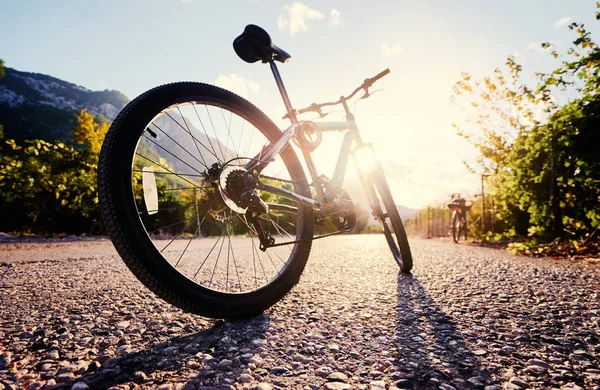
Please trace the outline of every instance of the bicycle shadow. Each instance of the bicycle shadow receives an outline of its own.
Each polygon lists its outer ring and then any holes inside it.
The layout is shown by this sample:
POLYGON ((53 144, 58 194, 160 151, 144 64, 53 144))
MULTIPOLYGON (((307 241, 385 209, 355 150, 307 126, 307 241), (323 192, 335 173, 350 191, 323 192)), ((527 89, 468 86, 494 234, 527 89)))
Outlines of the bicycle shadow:
POLYGON ((482 388, 490 382, 490 372, 481 366, 480 358, 468 347, 460 331, 451 316, 445 313, 416 278, 400 273, 398 279, 397 313, 398 317, 395 340, 398 352, 396 361, 398 372, 395 379, 397 386, 401 388, 426 389, 439 389, 441 385, 448 384, 458 389, 465 388, 482 388))
POLYGON ((217 385, 222 384, 224 372, 234 383, 242 373, 236 367, 251 360, 260 351, 265 339, 265 333, 269 326, 268 316, 264 314, 259 316, 237 321, 218 322, 211 328, 192 334, 172 339, 152 345, 143 350, 122 358, 114 365, 107 362, 95 372, 84 375, 71 381, 64 387, 70 389, 75 382, 85 382, 92 389, 103 389, 131 382, 148 385, 147 380, 153 380, 152 386, 158 387, 161 383, 170 382, 171 373, 179 373, 188 371, 188 379, 179 379, 188 382, 200 381, 217 385))

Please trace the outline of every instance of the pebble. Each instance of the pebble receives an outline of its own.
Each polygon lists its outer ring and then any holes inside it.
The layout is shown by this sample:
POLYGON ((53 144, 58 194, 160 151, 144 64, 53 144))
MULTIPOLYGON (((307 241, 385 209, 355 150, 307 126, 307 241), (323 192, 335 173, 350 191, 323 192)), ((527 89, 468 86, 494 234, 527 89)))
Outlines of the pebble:
POLYGON ((348 384, 340 382, 329 382, 324 384, 324 389, 329 390, 349 390, 353 387, 352 386, 348 384))
POLYGON ((59 352, 57 350, 53 350, 48 353, 45 358, 47 359, 58 360, 60 357, 59 352))
POLYGON ((233 364, 232 360, 227 359, 223 359, 218 363, 217 368, 224 371, 229 370, 231 369, 233 364))
POLYGON ((345 382, 348 380, 348 376, 343 373, 339 372, 333 372, 327 376, 326 379, 329 381, 345 382))
POLYGON ((371 381, 370 384, 370 389, 373 390, 384 390, 386 389, 386 385, 384 381, 371 381))
POLYGON ((524 388, 528 386, 528 383, 524 381, 517 377, 512 377, 509 379, 509 383, 516 385, 522 388, 524 388))
POLYGON ((323 366, 318 368, 317 369, 315 372, 316 375, 324 378, 331 374, 333 371, 333 369, 331 367, 327 366, 323 366))

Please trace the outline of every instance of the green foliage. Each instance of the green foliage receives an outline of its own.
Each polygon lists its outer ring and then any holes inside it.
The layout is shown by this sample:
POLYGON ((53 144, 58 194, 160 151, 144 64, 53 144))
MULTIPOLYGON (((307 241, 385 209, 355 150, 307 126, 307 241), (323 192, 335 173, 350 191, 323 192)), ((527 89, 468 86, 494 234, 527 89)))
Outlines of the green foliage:
POLYGON ((597 150, 600 143, 600 71, 600 50, 582 24, 573 23, 568 27, 576 34, 572 46, 562 55, 549 43, 542 44, 542 48, 559 61, 558 67, 551 73, 535 73, 536 85, 529 85, 522 80, 522 68, 513 57, 508 57, 505 67, 496 69, 490 77, 475 82, 467 72, 455 86, 453 100, 466 105, 471 113, 470 119, 456 126, 458 133, 477 147, 479 170, 491 175, 489 182, 491 192, 495 194, 497 223, 502 237, 525 235, 531 240, 542 242, 565 236, 574 241, 589 234, 600 225, 600 163, 597 150))
POLYGON ((97 123, 92 115, 88 113, 86 109, 84 109, 77 115, 77 125, 73 128, 74 132, 74 136, 73 140, 78 144, 85 145, 91 154, 95 155, 99 155, 104 137, 110 125, 104 121, 97 123))
MULTIPOLYGON (((0 205, 0 230, 24 232, 85 234, 98 233, 101 229, 97 195, 96 176, 98 153, 86 148, 76 148, 60 141, 50 142, 42 140, 28 140, 18 144, 12 139, 2 140, 0 147, 0 197, 4 200, 0 205)), ((105 134, 93 133, 101 140, 105 134)), ((78 126, 83 126, 86 122, 80 122, 78 126)), ((82 111, 80 119, 84 118, 82 111)))

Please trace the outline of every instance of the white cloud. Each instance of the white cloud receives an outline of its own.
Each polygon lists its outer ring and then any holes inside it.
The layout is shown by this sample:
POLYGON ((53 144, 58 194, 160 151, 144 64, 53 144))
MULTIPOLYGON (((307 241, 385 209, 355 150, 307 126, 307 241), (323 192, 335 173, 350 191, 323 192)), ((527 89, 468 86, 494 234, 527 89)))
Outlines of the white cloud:
POLYGON ((186 4, 190 4, 194 1, 192 0, 181 0, 182 3, 186 4))
POLYGON ((402 46, 400 45, 400 41, 396 41, 396 43, 391 44, 386 41, 383 41, 380 46, 381 54, 381 55, 385 57, 389 57, 399 53, 402 53, 404 50, 402 46))
POLYGON ((557 28, 565 25, 570 22, 572 18, 568 16, 560 19, 555 22, 555 27, 557 27, 557 28))
POLYGON ((329 25, 332 27, 336 27, 340 25, 341 21, 341 13, 336 9, 332 9, 330 13, 330 18, 329 25))
POLYGON ((245 78, 234 73, 227 75, 219 75, 213 83, 218 86, 228 90, 237 94, 242 97, 247 99, 249 96, 249 94, 257 94, 260 90, 259 84, 246 79, 245 78))
POLYGON ((285 13, 279 15, 277 23, 280 30, 281 31, 289 28, 289 32, 292 37, 303 31, 309 31, 305 21, 309 20, 322 20, 326 17, 320 12, 311 8, 300 2, 295 2, 291 6, 285 5, 283 8, 285 13))

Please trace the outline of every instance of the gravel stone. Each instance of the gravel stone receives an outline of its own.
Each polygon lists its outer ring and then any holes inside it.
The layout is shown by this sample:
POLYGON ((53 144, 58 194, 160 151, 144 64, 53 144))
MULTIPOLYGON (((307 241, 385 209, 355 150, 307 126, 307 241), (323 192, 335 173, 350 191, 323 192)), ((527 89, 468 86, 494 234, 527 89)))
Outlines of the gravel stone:
POLYGON ((373 390, 379 390, 383 389, 384 390, 386 389, 386 385, 384 381, 371 381, 370 384, 370 389, 373 390))
POLYGON ((333 372, 333 370, 331 367, 327 366, 323 366, 316 369, 315 373, 317 376, 325 378, 333 372))
POLYGON ((511 377, 509 380, 509 382, 522 388, 524 388, 528 386, 528 383, 524 381, 517 377, 511 377))
POLYGON ((60 357, 59 352, 56 350, 52 350, 54 351, 50 351, 46 356, 46 359, 58 360, 60 357))
POLYGON ((227 359, 223 359, 218 363, 217 368, 224 371, 231 369, 233 364, 232 360, 227 359))
POLYGON ((329 390, 348 390, 352 388, 352 386, 348 384, 340 382, 329 382, 324 384, 324 389, 329 390))
POLYGON ((348 376, 343 373, 339 372, 334 372, 330 374, 325 378, 329 381, 344 382, 345 382, 348 380, 348 376))

